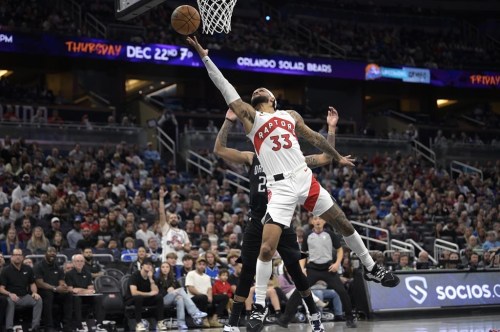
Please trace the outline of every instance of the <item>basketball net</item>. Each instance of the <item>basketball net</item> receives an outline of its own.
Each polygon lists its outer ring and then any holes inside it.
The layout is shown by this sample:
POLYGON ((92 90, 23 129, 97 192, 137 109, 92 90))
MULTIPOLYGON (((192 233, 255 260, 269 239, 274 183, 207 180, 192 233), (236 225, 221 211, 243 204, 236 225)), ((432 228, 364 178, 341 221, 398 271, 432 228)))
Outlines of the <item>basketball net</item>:
POLYGON ((202 20, 202 29, 203 33, 207 34, 220 33, 228 33, 231 29, 231 19, 233 10, 237 0, 197 0, 198 5, 200 12, 202 20))

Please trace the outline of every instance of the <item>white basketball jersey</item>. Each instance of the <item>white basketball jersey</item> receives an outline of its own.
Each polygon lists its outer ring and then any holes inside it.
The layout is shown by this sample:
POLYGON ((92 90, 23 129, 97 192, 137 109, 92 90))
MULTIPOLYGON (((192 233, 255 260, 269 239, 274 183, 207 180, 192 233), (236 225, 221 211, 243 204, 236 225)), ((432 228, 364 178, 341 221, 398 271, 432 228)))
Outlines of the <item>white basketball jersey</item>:
POLYGON ((291 115, 286 111, 279 110, 273 113, 256 112, 255 120, 252 129, 246 136, 252 141, 258 158, 267 176, 289 172, 294 170, 301 165, 305 163, 305 158, 300 148, 295 132, 295 121, 291 115))

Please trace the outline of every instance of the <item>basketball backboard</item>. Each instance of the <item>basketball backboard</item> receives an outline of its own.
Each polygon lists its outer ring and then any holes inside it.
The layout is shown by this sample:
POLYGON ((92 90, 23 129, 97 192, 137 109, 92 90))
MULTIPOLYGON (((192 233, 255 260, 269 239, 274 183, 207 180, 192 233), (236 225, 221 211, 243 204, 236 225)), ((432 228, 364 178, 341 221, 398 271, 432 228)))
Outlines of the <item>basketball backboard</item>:
POLYGON ((167 0, 115 0, 115 17, 119 20, 126 21, 138 16, 147 11, 166 1, 167 0))

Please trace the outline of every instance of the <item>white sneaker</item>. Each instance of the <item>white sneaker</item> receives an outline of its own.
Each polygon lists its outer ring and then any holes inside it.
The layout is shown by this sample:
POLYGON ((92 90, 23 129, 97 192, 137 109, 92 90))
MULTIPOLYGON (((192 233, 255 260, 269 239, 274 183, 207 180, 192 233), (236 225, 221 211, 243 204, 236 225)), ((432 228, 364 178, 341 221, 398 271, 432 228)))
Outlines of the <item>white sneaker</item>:
POLYGON ((190 316, 194 319, 198 319, 203 318, 207 316, 207 313, 206 312, 198 311, 192 315, 190 316))
POLYGON ((309 322, 312 328, 312 331, 315 332, 325 332, 325 329, 321 321, 321 315, 320 313, 316 313, 309 316, 308 317, 309 322))
POLYGON ((239 327, 230 326, 228 325, 224 325, 224 327, 223 332, 240 332, 239 327))
POLYGON ((157 331, 167 331, 169 327, 169 321, 167 320, 162 320, 157 323, 157 331))
POLYGON ((96 326, 96 330, 94 331, 99 332, 108 332, 108 331, 105 327, 104 329, 104 325, 102 324, 97 324, 96 326))
POLYGON ((143 319, 142 318, 141 322, 137 323, 136 326, 136 331, 141 332, 149 331, 149 322, 147 320, 143 319))

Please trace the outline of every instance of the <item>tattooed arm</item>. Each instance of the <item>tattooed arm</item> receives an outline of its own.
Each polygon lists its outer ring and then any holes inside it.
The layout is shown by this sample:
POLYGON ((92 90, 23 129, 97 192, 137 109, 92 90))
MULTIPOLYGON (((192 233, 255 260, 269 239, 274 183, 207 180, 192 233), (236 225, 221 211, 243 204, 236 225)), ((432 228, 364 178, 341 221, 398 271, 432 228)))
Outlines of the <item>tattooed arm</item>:
MULTIPOLYGON (((337 111, 333 107, 329 107, 327 118, 328 130, 327 142, 335 149, 335 132, 337 123, 339 119, 337 111)), ((306 163, 310 168, 313 168, 330 164, 333 158, 325 153, 320 154, 310 155, 305 157, 306 163)))
POLYGON ((289 111, 289 112, 296 122, 295 131, 304 138, 310 143, 328 155, 337 163, 341 165, 354 167, 354 165, 348 157, 344 157, 339 154, 328 142, 322 135, 314 131, 306 125, 302 117, 295 111, 289 111))
POLYGON ((233 149, 227 147, 227 140, 228 134, 234 123, 237 119, 236 115, 232 110, 228 110, 226 114, 226 119, 218 133, 214 147, 214 153, 226 161, 235 163, 240 164, 251 165, 254 154, 253 152, 243 152, 233 149))

